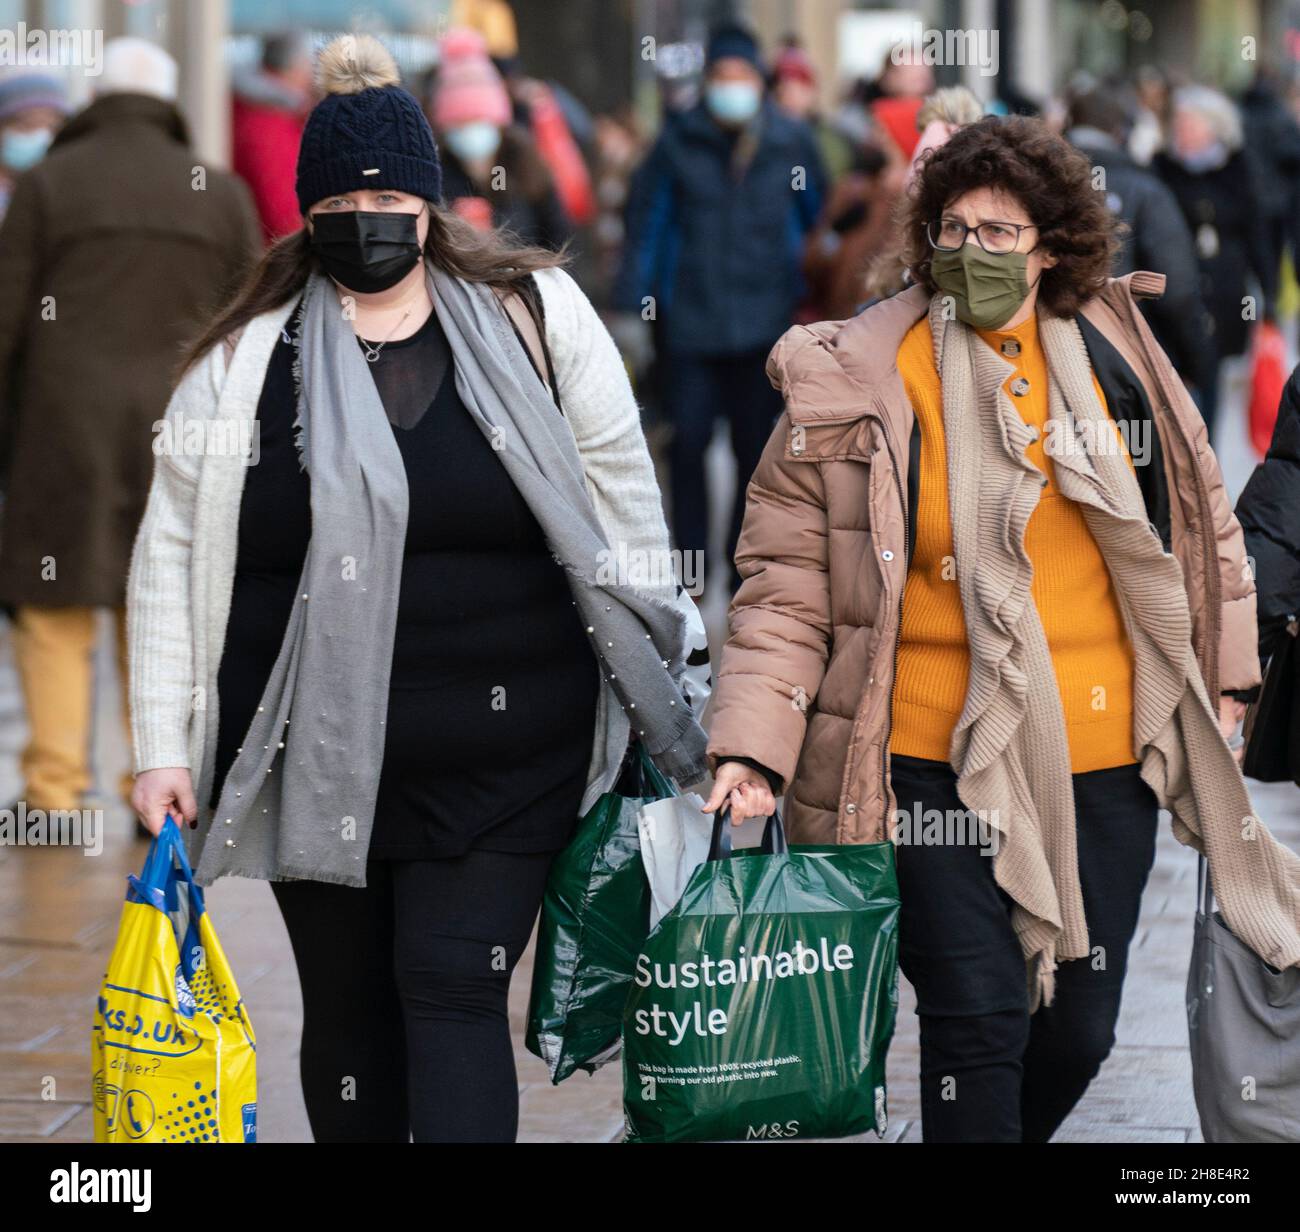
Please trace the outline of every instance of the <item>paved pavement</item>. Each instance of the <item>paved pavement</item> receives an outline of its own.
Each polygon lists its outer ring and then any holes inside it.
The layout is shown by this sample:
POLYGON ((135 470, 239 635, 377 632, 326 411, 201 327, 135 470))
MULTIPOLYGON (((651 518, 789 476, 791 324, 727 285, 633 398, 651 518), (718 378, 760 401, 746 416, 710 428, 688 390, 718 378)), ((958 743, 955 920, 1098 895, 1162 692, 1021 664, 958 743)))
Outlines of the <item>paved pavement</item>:
MULTIPOLYGON (((69 849, 0 848, 0 1141, 84 1141, 90 1138, 89 1029, 94 998, 116 930, 127 872, 138 871, 145 849, 124 809, 108 804, 105 852, 91 859, 69 849)), ((1060 1141, 1183 1142, 1200 1138, 1190 1087, 1183 991, 1194 907, 1195 856, 1173 839, 1165 822, 1132 953, 1116 1048, 1087 1095, 1057 1136, 1060 1141)), ((259 1042, 259 1138, 264 1141, 311 1141, 296 1070, 302 1005, 288 938, 267 884, 227 878, 208 890, 208 904, 251 1011, 259 1042)), ((550 1087, 542 1064, 522 1048, 523 1020, 531 968, 530 952, 514 980, 511 1008, 521 1095, 521 1141, 616 1141, 622 1132, 618 1065, 550 1087)), ((916 1023, 910 989, 900 980, 900 1021, 889 1059, 889 1141, 919 1142, 916 1023)), ((24 732, 6 636, 0 633, 0 787, 6 800, 19 791, 16 760, 24 732)), ((100 653, 96 758, 97 782, 110 789, 126 757, 115 723, 117 686, 108 654, 100 653)), ((1300 850, 1300 794, 1292 785, 1251 785, 1258 810, 1281 840, 1300 850)), ((1234 493, 1252 466, 1238 424, 1229 422, 1218 446, 1234 493)), ((705 607, 717 650, 724 625, 717 602, 705 607)), ((730 482, 721 444, 709 460, 720 485, 730 482)))

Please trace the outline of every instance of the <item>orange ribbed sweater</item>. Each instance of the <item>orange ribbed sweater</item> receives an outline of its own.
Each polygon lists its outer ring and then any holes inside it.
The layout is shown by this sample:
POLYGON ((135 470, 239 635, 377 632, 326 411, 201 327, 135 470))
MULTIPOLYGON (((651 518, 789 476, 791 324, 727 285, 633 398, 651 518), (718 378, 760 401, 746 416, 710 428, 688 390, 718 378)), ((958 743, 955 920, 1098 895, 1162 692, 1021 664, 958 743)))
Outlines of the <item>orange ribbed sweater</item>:
MULTIPOLYGON (((1021 377, 1029 382, 1028 392, 1011 400, 1039 435, 1025 453, 1048 479, 1025 531, 1025 548, 1033 567, 1032 594, 1048 642, 1064 714, 1073 774, 1135 762, 1132 744, 1133 656, 1110 575, 1078 505, 1058 492, 1051 460, 1045 453, 1048 408, 1046 359, 1039 342, 1036 315, 1014 329, 976 331, 981 338, 1017 366, 1004 388, 1021 377)), ((929 321, 923 316, 904 338, 897 357, 898 368, 922 431, 918 507, 910 512, 917 532, 902 607, 890 746, 891 752, 947 762, 951 733, 965 701, 970 661, 952 548, 941 390, 929 321)), ((1104 396, 1094 376, 1093 385, 1104 407, 1104 396)))

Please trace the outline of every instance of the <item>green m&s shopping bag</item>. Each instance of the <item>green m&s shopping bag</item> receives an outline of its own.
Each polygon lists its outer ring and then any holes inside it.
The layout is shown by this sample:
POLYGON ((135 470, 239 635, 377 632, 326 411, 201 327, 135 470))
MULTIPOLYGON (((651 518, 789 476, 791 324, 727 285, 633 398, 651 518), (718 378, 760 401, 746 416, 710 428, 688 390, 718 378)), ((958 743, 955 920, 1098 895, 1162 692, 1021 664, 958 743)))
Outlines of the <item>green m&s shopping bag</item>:
POLYGON ((709 860, 696 871, 676 906, 641 945, 624 1014, 624 1107, 628 1142, 761 1140, 841 1137, 886 1129, 885 1060, 896 1017, 899 897, 893 843, 786 848, 779 815, 771 818, 758 853, 730 852, 730 821, 719 811, 709 860))
POLYGON ((642 805, 677 795, 673 783, 655 767, 639 740, 631 748, 613 790, 601 796, 580 822, 572 842, 557 856, 550 873, 540 918, 525 1040, 527 1049, 544 1060, 556 1085, 579 1068, 593 1071, 618 1054, 623 1009, 637 953, 649 930, 651 894, 642 859, 639 824, 642 805))

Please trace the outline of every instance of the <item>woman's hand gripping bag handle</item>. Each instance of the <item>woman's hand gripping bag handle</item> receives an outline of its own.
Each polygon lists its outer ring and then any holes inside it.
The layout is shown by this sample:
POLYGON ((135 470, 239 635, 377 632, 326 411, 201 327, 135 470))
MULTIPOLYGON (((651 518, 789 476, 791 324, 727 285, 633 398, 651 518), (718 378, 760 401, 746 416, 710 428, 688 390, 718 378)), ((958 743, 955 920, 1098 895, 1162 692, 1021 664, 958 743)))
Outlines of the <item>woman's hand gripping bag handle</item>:
POLYGON ((897 1010, 898 893, 892 843, 788 848, 778 813, 768 817, 760 847, 732 851, 731 822, 722 808, 714 822, 710 858, 696 870, 676 906, 647 937, 639 952, 623 1018, 624 1112, 628 1142, 768 1140, 833 1138, 886 1129, 885 1061, 897 1010))
POLYGON ((202 890, 195 882, 179 828, 170 814, 150 847, 140 876, 128 876, 128 890, 117 937, 100 990, 92 1028, 94 1135, 96 1142, 254 1142, 256 1138, 256 1043, 251 1021, 205 906, 202 890))
MULTIPOLYGON (((716 813, 708 857, 709 860, 730 859, 733 854, 732 831, 729 816, 729 806, 724 803, 716 813)), ((778 808, 766 819, 762 836, 756 852, 766 855, 783 854, 788 853, 788 845, 782 820, 778 808)))

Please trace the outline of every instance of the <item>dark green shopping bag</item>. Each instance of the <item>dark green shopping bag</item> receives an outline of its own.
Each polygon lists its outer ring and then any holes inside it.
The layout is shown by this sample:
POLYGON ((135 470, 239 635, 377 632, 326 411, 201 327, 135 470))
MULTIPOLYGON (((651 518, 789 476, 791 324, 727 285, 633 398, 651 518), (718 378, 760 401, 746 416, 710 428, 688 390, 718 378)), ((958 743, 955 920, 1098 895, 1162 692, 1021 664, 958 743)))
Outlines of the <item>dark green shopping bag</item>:
POLYGON ((710 859, 695 872, 676 908, 663 919, 641 947, 624 1013, 624 1104, 628 1142, 757 1140, 841 1137, 886 1128, 885 1059, 896 1016, 899 900, 892 843, 785 848, 779 815, 769 819, 763 850, 730 858, 730 821, 718 815, 710 859))
POLYGON ((538 934, 525 1042, 527 1049, 547 1062, 552 1082, 557 1084, 579 1068, 593 1071, 618 1053, 623 1008, 638 951, 649 930, 650 892, 641 855, 638 822, 641 805, 678 794, 670 780, 657 769, 639 741, 630 749, 614 790, 602 796, 580 822, 575 837, 553 863, 544 898, 538 934))

